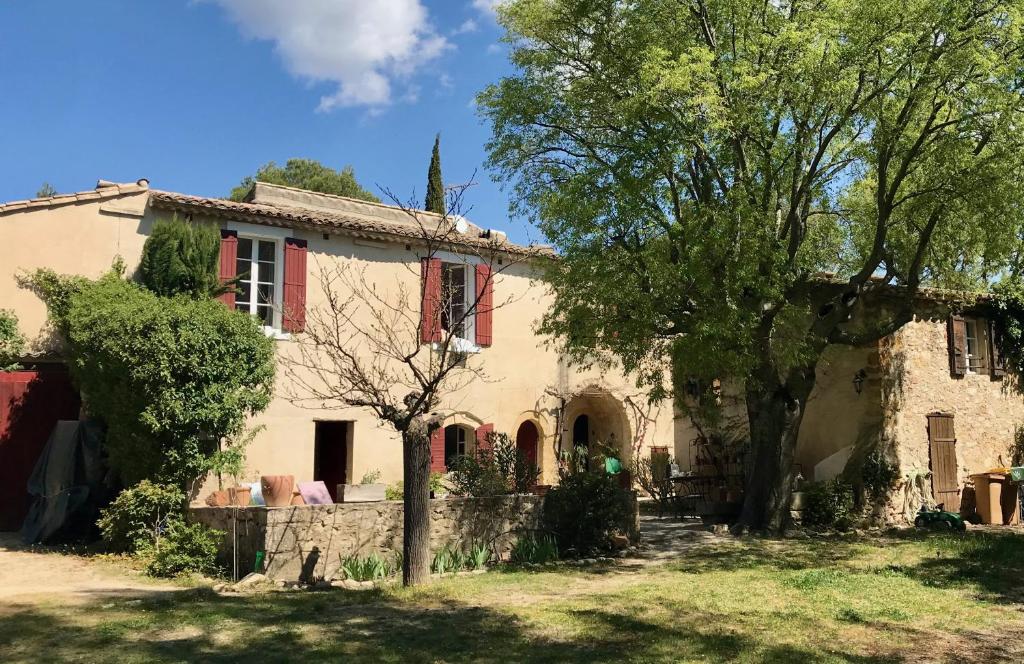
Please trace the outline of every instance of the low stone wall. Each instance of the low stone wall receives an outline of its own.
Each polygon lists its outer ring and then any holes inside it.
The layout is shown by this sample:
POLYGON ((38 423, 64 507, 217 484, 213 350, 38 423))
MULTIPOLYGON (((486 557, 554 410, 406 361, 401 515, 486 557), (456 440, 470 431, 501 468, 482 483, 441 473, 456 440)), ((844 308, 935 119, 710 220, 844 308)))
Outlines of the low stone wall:
MULTIPOLYGON (((401 501, 272 508, 260 507, 192 507, 190 517, 224 533, 220 548, 220 561, 231 571, 236 560, 240 577, 253 570, 257 551, 265 551, 264 573, 275 580, 306 580, 332 577, 344 558, 355 554, 364 556, 374 552, 388 557, 402 550, 404 509, 401 501)), ((436 550, 448 544, 468 546, 472 543, 485 543, 499 555, 507 553, 521 533, 540 528, 543 498, 531 495, 479 498, 449 498, 430 501, 431 517, 431 549, 436 550)), ((639 537, 638 505, 631 493, 628 522, 623 528, 634 541, 639 537)))
MULTIPOLYGON (((336 571, 345 556, 375 553, 389 557, 403 548, 403 505, 401 501, 272 508, 195 507, 190 510, 193 519, 225 533, 220 550, 221 562, 231 569, 237 552, 239 573, 243 575, 254 568, 257 551, 265 551, 264 571, 271 578, 289 580, 329 577, 336 571)), ((519 533, 539 528, 542 498, 528 495, 487 498, 450 498, 431 501, 431 549, 435 550, 448 544, 486 543, 500 554, 509 550, 519 533)))

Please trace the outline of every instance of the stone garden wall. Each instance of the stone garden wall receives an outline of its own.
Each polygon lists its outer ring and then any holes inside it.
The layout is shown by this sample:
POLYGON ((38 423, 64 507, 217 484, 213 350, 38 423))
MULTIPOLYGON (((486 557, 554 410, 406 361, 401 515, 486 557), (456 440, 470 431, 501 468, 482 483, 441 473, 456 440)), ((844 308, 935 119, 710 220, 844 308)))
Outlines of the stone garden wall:
MULTIPOLYGON (((231 571, 237 553, 239 576, 253 571, 257 551, 265 551, 264 573, 273 579, 290 580, 330 578, 346 556, 374 553, 390 556, 402 549, 403 505, 399 500, 378 502, 272 508, 260 507, 195 507, 190 510, 191 518, 225 533, 220 550, 221 562, 231 571)), ((486 498, 449 498, 431 501, 431 547, 434 551, 448 543, 468 548, 472 543, 485 542, 499 555, 507 552, 521 533, 539 528, 543 498, 530 495, 486 498)), ((634 496, 631 523, 626 527, 632 537, 638 536, 634 496)))

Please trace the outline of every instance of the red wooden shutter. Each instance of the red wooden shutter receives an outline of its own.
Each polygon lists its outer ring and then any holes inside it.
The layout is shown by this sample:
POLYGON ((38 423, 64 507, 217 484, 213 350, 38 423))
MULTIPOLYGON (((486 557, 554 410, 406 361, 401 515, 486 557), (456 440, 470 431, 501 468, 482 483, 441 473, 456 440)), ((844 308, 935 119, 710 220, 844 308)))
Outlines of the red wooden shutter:
POLYGON ((443 427, 435 429, 431 434, 430 442, 431 472, 436 472, 445 473, 447 469, 444 456, 445 452, 445 431, 443 427))
MULTIPOLYGON (((232 230, 221 230, 221 237, 219 259, 219 277, 222 284, 233 280, 236 276, 236 269, 238 242, 237 232, 232 230)), ((235 309, 236 295, 233 291, 219 295, 218 299, 231 309, 235 309)))
POLYGON ((306 240, 294 238, 285 238, 284 263, 283 322, 282 327, 285 332, 294 332, 299 333, 304 331, 306 319, 306 302, 307 244, 306 240))
POLYGON ((432 258, 423 258, 421 262, 421 289, 422 293, 421 312, 421 339, 422 343, 438 342, 442 340, 440 321, 441 291, 442 290, 441 263, 440 259, 432 258))
POLYGON ((957 376, 965 376, 967 369, 966 330, 966 323, 962 316, 954 314, 948 320, 948 346, 950 361, 950 370, 952 375, 957 376))
POLYGON ((494 425, 491 423, 487 423, 482 425, 475 430, 475 435, 477 450, 481 450, 490 449, 491 445, 491 441, 489 439, 489 435, 494 432, 494 425))
POLYGON ((490 346, 492 342, 493 312, 493 283, 490 266, 485 264, 477 264, 476 269, 476 284, 477 298, 475 328, 476 343, 480 346, 490 346))
POLYGON ((991 368, 991 375, 993 379, 1001 378, 1006 373, 1004 360, 1001 355, 1000 348, 1000 340, 998 330, 995 324, 989 320, 988 325, 989 352, 991 368))

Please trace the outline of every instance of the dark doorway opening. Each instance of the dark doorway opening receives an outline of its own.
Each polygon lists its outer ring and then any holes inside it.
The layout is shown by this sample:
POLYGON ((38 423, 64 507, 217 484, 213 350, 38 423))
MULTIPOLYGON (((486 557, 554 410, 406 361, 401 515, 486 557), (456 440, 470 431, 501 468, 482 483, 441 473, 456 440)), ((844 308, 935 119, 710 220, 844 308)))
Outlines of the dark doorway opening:
POLYGON ((588 415, 584 414, 578 416, 575 420, 573 426, 573 448, 582 447, 587 449, 586 462, 586 469, 590 470, 590 453, 589 449, 590 437, 590 428, 588 415))
POLYGON ((337 485, 348 483, 351 441, 350 436, 351 423, 346 421, 316 421, 314 464, 314 481, 324 481, 333 500, 337 502, 337 485))

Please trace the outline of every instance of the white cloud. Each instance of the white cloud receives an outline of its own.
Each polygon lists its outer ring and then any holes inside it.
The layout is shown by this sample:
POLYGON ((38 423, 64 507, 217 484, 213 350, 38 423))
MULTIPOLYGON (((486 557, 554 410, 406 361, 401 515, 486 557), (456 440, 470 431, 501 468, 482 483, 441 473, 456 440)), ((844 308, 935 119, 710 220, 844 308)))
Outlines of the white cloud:
POLYGON ((505 0, 472 0, 472 6, 481 12, 494 14, 496 7, 505 0))
MULTIPOLYGON (((439 56, 451 44, 431 26, 426 7, 418 0, 293 0, 287 3, 276 0, 209 0, 221 6, 247 37, 272 41, 290 74, 316 82, 332 82, 337 84, 336 91, 321 98, 318 110, 327 111, 340 107, 360 106, 379 107, 391 103, 395 81, 405 82, 424 65, 439 56)), ((405 99, 415 97, 415 85, 406 87, 405 99)))
POLYGON ((503 52, 504 48, 503 48, 502 44, 496 43, 492 43, 487 46, 486 52, 490 55, 495 55, 503 52))
POLYGON ((479 29, 478 23, 473 19, 471 18, 466 20, 451 32, 452 36, 475 32, 479 29))

